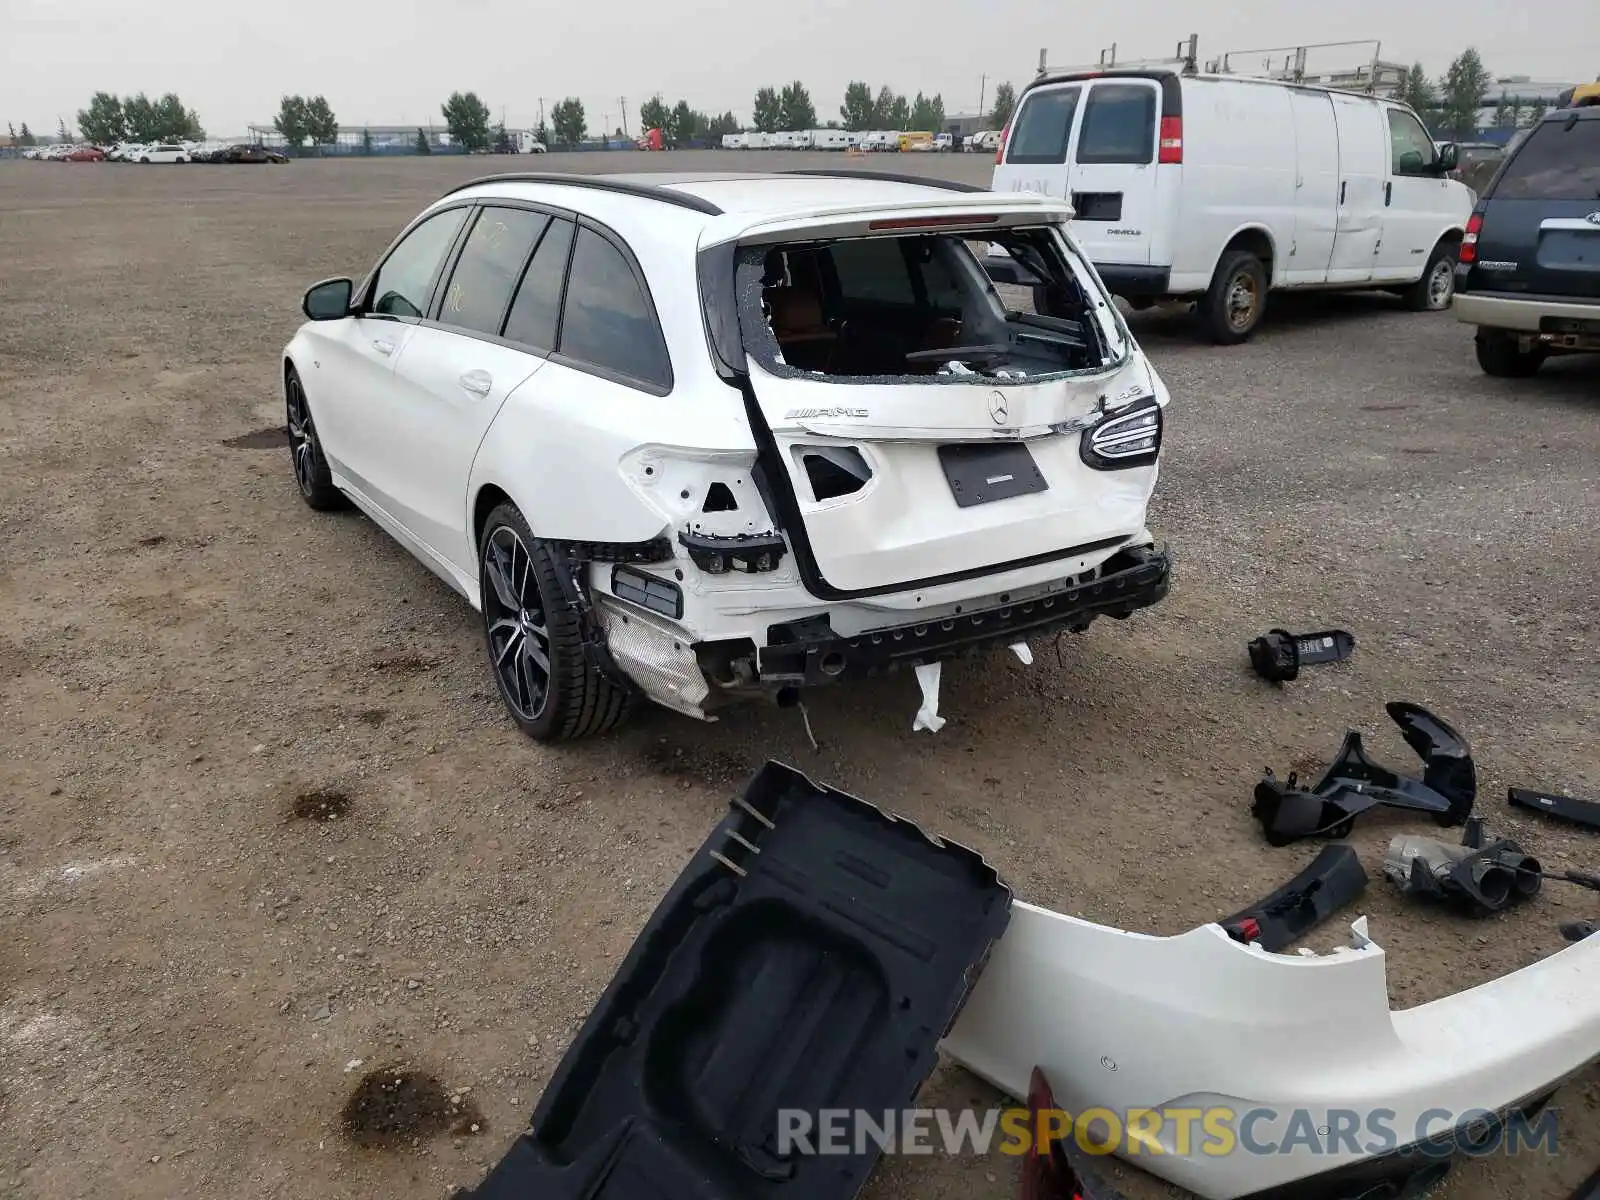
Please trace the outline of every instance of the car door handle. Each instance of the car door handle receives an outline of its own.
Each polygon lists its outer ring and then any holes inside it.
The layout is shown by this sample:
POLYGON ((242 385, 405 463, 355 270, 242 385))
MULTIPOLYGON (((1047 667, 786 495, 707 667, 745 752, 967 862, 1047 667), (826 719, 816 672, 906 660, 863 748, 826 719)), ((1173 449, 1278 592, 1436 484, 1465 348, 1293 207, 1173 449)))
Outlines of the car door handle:
POLYGON ((1392 197, 1392 181, 1390 181, 1385 183, 1385 205, 1386 207, 1390 206, 1392 197))
POLYGON ((1341 181, 1341 185, 1339 199, 1339 204, 1342 205, 1346 202, 1347 181, 1341 181))
POLYGON ((380 355, 389 356, 393 354, 395 350, 395 344, 390 341, 382 339, 375 339, 371 342, 373 347, 380 355))
POLYGON ((489 394, 493 384, 492 377, 484 370, 473 370, 460 375, 459 380, 460 386, 469 393, 479 396, 485 396, 489 394))

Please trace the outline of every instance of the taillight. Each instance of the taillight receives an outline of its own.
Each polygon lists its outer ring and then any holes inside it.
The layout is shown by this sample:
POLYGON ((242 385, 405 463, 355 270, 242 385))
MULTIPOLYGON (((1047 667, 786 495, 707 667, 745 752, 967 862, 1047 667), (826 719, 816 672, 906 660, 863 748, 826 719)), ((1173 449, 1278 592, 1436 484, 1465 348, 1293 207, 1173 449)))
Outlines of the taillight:
POLYGON ((1183 141, 1182 118, 1178 116, 1161 117, 1159 139, 1158 164, 1181 164, 1183 160, 1183 141))
POLYGON ((1080 442, 1080 455, 1085 464, 1096 470, 1114 470, 1150 465, 1156 461, 1160 451, 1163 428, 1162 408, 1150 397, 1128 411, 1103 419, 1087 431, 1080 442))
POLYGON ((1483 221, 1482 215, 1474 212, 1469 219, 1459 251, 1458 262, 1470 265, 1476 261, 1477 251, 1477 244, 1483 221))
POLYGON ((996 165, 1000 165, 1003 162, 1007 147, 1011 122, 1008 120, 1000 134, 995 161, 996 165))

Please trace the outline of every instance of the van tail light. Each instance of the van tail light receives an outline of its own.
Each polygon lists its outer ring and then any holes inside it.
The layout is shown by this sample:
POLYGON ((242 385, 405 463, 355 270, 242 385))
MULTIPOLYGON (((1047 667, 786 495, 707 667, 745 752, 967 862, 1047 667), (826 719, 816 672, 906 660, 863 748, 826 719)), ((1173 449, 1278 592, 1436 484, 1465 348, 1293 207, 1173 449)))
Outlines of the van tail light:
POLYGON ((1182 118, 1178 116, 1161 117, 1160 126, 1158 164, 1181 164, 1183 160, 1183 141, 1182 118))
POLYGON ((996 165, 1002 165, 1008 144, 1011 123, 1009 119, 1001 132, 998 143, 995 161, 996 165))
POLYGON ((1473 213, 1469 219, 1459 251, 1458 262, 1465 264, 1471 264, 1476 261, 1477 253, 1477 245, 1483 222, 1482 213, 1473 213))

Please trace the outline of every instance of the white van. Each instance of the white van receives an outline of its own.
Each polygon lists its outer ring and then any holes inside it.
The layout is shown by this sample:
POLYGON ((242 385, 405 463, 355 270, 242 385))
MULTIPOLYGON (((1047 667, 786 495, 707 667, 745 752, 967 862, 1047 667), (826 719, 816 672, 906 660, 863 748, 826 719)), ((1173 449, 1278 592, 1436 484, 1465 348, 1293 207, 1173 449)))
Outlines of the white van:
MULTIPOLYGON (((1221 344, 1245 341, 1260 322, 1268 289, 1386 288, 1400 292, 1418 310, 1446 309, 1453 295, 1454 263, 1473 203, 1468 189, 1445 175, 1456 163, 1455 146, 1438 150, 1411 108, 1374 97, 1265 79, 1186 73, 1173 70, 1115 70, 1043 76, 1027 87, 998 148, 992 186, 995 191, 1029 190, 1070 199, 1076 211, 1073 231, 1111 291, 1139 308, 1167 299, 1193 299, 1205 331, 1221 344)), ((991 257, 991 274, 1011 282, 1021 268, 991 257)))

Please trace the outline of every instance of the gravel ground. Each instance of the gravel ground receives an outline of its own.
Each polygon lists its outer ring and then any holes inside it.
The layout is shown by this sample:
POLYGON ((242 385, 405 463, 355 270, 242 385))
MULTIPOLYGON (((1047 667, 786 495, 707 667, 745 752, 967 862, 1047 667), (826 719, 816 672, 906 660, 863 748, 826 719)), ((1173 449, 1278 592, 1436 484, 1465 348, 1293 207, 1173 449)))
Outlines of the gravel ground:
MULTIPOLYGON (((1006 654, 946 671, 941 735, 912 735, 915 687, 909 676, 812 697, 813 752, 795 712, 745 709, 712 726, 649 711, 612 738, 553 750, 527 743, 501 715, 470 609, 362 517, 314 515, 299 503, 278 435, 277 359, 309 280, 362 270, 422 203, 485 165, 444 158, 255 167, 0 164, 0 732, 0 1197, 438 1197, 500 1157, 646 916, 755 763, 776 756, 982 851, 1023 897, 1110 924, 1172 934, 1264 895, 1312 856, 1265 847, 1247 809, 1261 767, 1314 769, 1358 726, 1385 760, 1411 762, 1381 705, 1400 696, 1438 708, 1473 740, 1492 826, 1560 866, 1600 866, 1598 839, 1511 814, 1494 799, 1515 783, 1599 796, 1600 392, 1592 360, 1554 363, 1532 381, 1491 381, 1477 372, 1466 327, 1374 295, 1279 303, 1254 343, 1230 350, 1198 344, 1181 311, 1151 311, 1132 322, 1176 396, 1154 526, 1173 543, 1180 575, 1162 607, 1041 650, 1031 669, 1006 654), (440 1134, 385 1150, 355 1145, 340 1131, 341 1110, 365 1071, 396 1064, 436 1078, 448 1093, 440 1134), (1356 658, 1278 691, 1248 674, 1243 643, 1271 626, 1353 628, 1356 658)), ((1404 906, 1377 881, 1361 903, 1389 957, 1391 1001, 1405 1007, 1484 981, 1558 950, 1557 921, 1596 915, 1595 896, 1557 887, 1517 915, 1472 925, 1404 906)), ((1561 1091, 1562 1153, 1462 1168, 1441 1195, 1560 1197, 1600 1159, 1594 1071, 1561 1091)), ((901 1159, 878 1171, 869 1200, 1011 1197, 1014 1161, 901 1159)), ((929 1082, 926 1103, 993 1105, 996 1094, 952 1067, 929 1082)), ((671 155, 638 160, 647 168, 800 164, 804 156, 671 155)), ((905 157, 890 167, 987 180, 985 157, 905 157)), ((1354 838, 1371 873, 1401 820, 1377 816, 1354 838)), ((629 156, 551 157, 539 168, 639 169, 629 156)), ((1118 1181, 1135 1198, 1173 1194, 1125 1167, 1118 1181)), ((1323 949, 1340 940, 1341 921, 1312 938, 1323 949)))

